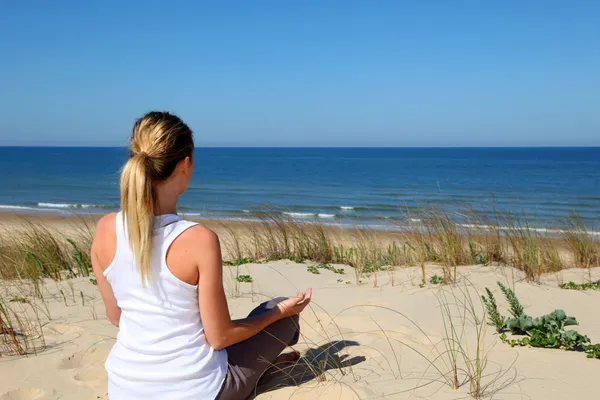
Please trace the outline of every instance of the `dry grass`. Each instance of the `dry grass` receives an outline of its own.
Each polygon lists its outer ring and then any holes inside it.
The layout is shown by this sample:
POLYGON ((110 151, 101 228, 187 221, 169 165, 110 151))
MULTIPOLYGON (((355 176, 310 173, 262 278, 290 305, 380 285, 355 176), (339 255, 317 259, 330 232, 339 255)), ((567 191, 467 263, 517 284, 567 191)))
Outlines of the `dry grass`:
MULTIPOLYGON (((353 268, 356 284, 362 284, 368 277, 374 286, 379 285, 377 271, 388 271, 393 286, 395 269, 399 267, 420 265, 422 283, 427 282, 426 265, 434 263, 442 267, 444 283, 457 282, 458 266, 476 264, 506 264, 523 271, 529 281, 538 281, 543 273, 558 271, 569 266, 590 268, 600 266, 600 245, 597 237, 579 218, 570 218, 563 222, 557 237, 550 237, 548 232, 540 229, 524 215, 499 214, 493 218, 483 217, 474 212, 451 213, 433 207, 423 211, 418 215, 408 215, 403 224, 404 231, 382 233, 356 224, 352 229, 344 230, 312 221, 299 223, 282 214, 268 211, 254 215, 260 222, 238 223, 236 229, 230 224, 211 221, 220 231, 225 260, 236 269, 231 271, 231 277, 239 287, 240 265, 251 262, 286 259, 296 262, 306 261, 349 265, 353 268), (572 260, 576 265, 571 265, 565 260, 572 260), (562 239, 563 245, 559 246, 558 239, 562 239)), ((33 298, 42 298, 43 280, 49 278, 57 281, 90 274, 89 252, 93 230, 87 222, 75 221, 78 230, 69 237, 48 225, 24 218, 20 224, 0 225, 0 280, 25 280, 31 283, 33 298)), ((37 334, 33 328, 26 327, 21 317, 24 309, 32 305, 26 295, 24 303, 14 302, 4 296, 0 300, 0 331, 3 348, 1 352, 6 354, 9 346, 18 354, 29 351, 27 340, 37 334)))
POLYGON ((528 280, 538 282, 543 273, 560 271, 563 267, 563 262, 559 252, 556 246, 556 241, 549 237, 547 231, 537 229, 523 214, 519 219, 510 213, 503 216, 502 220, 505 227, 506 245, 505 253, 507 254, 508 265, 512 266, 524 272, 528 280))
MULTIPOLYGON (((225 259, 232 264, 287 259, 297 262, 335 263, 353 266, 357 284, 374 272, 384 270, 392 272, 397 267, 417 265, 421 267, 421 281, 427 282, 426 264, 439 264, 443 269, 444 283, 456 282, 458 266, 480 264, 505 264, 524 271, 529 280, 536 282, 543 273, 556 271, 569 266, 590 268, 600 265, 600 246, 598 239, 580 219, 570 218, 563 222, 557 237, 552 237, 524 215, 498 214, 492 218, 469 211, 462 213, 451 213, 438 208, 431 208, 407 216, 401 223, 403 229, 397 232, 377 232, 366 226, 355 225, 350 229, 341 229, 314 221, 298 222, 283 214, 269 211, 254 214, 259 222, 237 223, 233 224, 216 221, 205 221, 207 225, 219 231, 225 259), (575 265, 568 265, 570 260, 574 260, 575 265), (564 245, 558 246, 561 238, 564 245)), ((73 224, 80 227, 78 232, 69 237, 47 225, 25 219, 19 225, 0 226, 0 279, 22 278, 38 282, 43 276, 57 280, 89 274, 89 251, 93 231, 88 224, 73 224)))
POLYGON ((600 246, 596 238, 598 232, 594 229, 589 228, 582 219, 576 216, 572 216, 567 219, 562 230, 562 235, 573 255, 578 267, 587 268, 589 272, 589 279, 591 283, 591 273, 590 268, 600 266, 600 246))

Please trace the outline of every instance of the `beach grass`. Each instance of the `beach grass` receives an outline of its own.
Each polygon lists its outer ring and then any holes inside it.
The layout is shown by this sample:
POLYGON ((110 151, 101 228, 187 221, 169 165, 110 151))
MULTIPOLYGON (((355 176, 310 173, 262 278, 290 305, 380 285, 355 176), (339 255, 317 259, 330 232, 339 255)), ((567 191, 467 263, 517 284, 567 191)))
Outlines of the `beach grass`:
MULTIPOLYGON (((384 232, 356 224, 347 229, 324 224, 316 220, 298 221, 284 214, 267 210, 253 215, 258 222, 239 222, 234 225, 223 221, 202 221, 208 226, 219 232, 225 263, 230 265, 286 259, 296 262, 330 263, 348 265, 354 269, 356 284, 362 282, 363 278, 381 270, 393 272, 396 267, 419 266, 421 270, 421 283, 427 283, 427 265, 438 265, 442 268, 444 283, 456 282, 458 267, 466 265, 508 265, 524 272, 529 281, 539 281, 542 274, 572 267, 590 268, 600 266, 600 249, 599 236, 578 218, 570 217, 560 222, 561 229, 551 237, 549 230, 537 228, 535 219, 529 219, 526 215, 498 214, 493 218, 473 212, 451 213, 440 208, 434 207, 407 216, 400 224, 404 229, 384 232)), ((0 225, 0 279, 28 279, 36 283, 44 276, 58 281, 70 277, 90 275, 89 252, 94 229, 88 220, 72 221, 77 231, 68 236, 53 227, 33 218, 22 218, 18 224, 0 225)))
MULTIPOLYGON (((286 259, 295 262, 309 262, 318 273, 320 265, 339 264, 349 266, 346 272, 353 274, 357 286, 369 280, 374 287, 378 287, 379 272, 386 271, 393 286, 396 268, 420 266, 422 286, 428 282, 427 267, 434 264, 442 269, 442 284, 452 284, 458 281, 460 265, 507 265, 523 271, 528 280, 538 282, 543 274, 571 267, 593 268, 599 265, 600 246, 597 235, 578 218, 570 217, 562 221, 560 233, 552 237, 546 230, 536 228, 535 220, 529 220, 526 215, 499 214, 493 218, 481 216, 474 212, 451 213, 439 208, 424 209, 419 215, 407 215, 403 230, 383 232, 356 224, 347 230, 313 221, 300 222, 280 213, 266 211, 255 215, 257 222, 230 224, 220 221, 204 221, 206 225, 219 231, 223 252, 225 268, 230 268, 230 277, 234 284, 234 297, 239 295, 240 284, 253 285, 251 277, 239 267, 244 264, 286 259)), ((30 282, 32 298, 43 299, 43 281, 49 279, 59 282, 70 278, 90 276, 91 267, 89 253, 94 229, 89 220, 73 221, 77 229, 66 234, 51 225, 34 218, 23 218, 16 224, 5 225, 0 222, 0 278, 5 281, 18 280, 30 282)), ((5 355, 9 346, 12 353, 21 354, 31 350, 26 338, 39 337, 42 333, 33 325, 25 327, 23 317, 24 307, 34 307, 28 292, 24 296, 0 297, 0 324, 5 355)), ((75 295, 66 288, 62 293, 64 302, 73 301, 75 295)), ((43 305, 35 307, 38 312, 44 312, 43 305)))

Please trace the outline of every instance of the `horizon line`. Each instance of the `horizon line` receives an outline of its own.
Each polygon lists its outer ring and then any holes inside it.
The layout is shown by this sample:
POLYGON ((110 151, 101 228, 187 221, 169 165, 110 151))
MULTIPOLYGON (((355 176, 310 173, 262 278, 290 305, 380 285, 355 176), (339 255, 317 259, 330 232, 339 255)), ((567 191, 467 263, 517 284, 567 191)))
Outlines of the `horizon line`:
MULTIPOLYGON (((537 148, 541 149, 564 148, 576 148, 580 149, 587 148, 600 148, 600 144, 596 145, 513 145, 491 146, 405 146, 311 146, 195 146, 196 149, 206 148, 211 149, 304 149, 520 149, 526 149, 537 148)), ((71 148, 75 149, 78 148, 84 149, 97 148, 116 149, 118 148, 127 149, 129 146, 115 146, 103 145, 99 146, 89 145, 0 145, 0 148, 71 148)))

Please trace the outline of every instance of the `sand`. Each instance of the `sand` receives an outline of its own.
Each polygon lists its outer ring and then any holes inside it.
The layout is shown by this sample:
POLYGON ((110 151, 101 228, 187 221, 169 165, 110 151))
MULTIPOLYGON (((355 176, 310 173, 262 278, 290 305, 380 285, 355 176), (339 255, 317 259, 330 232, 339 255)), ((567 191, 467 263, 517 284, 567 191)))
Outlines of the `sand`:
MULTIPOLYGON (((489 287, 498 293, 499 308, 506 312, 506 305, 494 283, 499 280, 514 287, 528 314, 536 316, 561 308, 578 319, 580 326, 575 328, 591 337, 592 342, 600 342, 600 319, 594 305, 600 304, 600 292, 582 292, 559 289, 556 284, 563 281, 584 281, 587 271, 571 269, 543 277, 543 284, 526 283, 516 270, 506 267, 459 267, 460 283, 452 286, 428 285, 419 288, 419 268, 405 268, 364 277, 360 286, 356 282, 352 268, 341 266, 346 272, 343 276, 323 269, 319 275, 308 272, 307 265, 284 261, 239 266, 239 273, 252 275, 254 282, 231 285, 237 267, 226 267, 226 285, 231 313, 234 318, 245 316, 251 309, 267 298, 290 294, 309 287, 314 289, 314 302, 301 316, 302 338, 295 348, 306 357, 300 364, 269 376, 259 391, 258 399, 370 399, 375 398, 408 399, 418 398, 441 399, 468 398, 470 388, 463 371, 457 374, 462 387, 452 391, 442 376, 449 372, 447 357, 435 358, 444 351, 444 327, 439 302, 445 297, 450 305, 465 298, 463 292, 468 290, 473 301, 477 302, 477 293, 489 287)), ((36 356, 0 358, 0 400, 107 399, 107 380, 103 365, 118 332, 107 320, 97 288, 85 277, 66 282, 45 281, 43 290, 50 316, 41 315, 46 344, 36 356)), ((482 382, 497 399, 597 399, 596 379, 600 374, 600 360, 588 359, 581 353, 550 349, 512 348, 501 342, 492 327, 487 327, 481 340, 487 359, 482 382)), ((461 342, 474 360, 476 354, 477 338, 470 323, 460 324, 459 313, 453 313, 456 325, 465 325, 465 334, 461 342)), ((0 291, 28 290, 23 284, 0 282, 0 291)), ((428 274, 440 273, 436 266, 429 266, 428 274)), ((595 279, 600 278, 600 270, 593 270, 595 279)), ((480 302, 475 304, 478 313, 482 313, 480 302)), ((462 358, 458 363, 460 368, 466 367, 462 358)))

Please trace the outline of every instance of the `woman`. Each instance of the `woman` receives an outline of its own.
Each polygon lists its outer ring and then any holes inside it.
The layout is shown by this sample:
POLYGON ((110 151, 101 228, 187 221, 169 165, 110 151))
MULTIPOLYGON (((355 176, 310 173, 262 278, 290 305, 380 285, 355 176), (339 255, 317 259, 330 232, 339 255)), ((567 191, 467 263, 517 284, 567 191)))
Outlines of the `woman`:
POLYGON ((194 167, 193 159, 194 145, 192 133, 188 126, 177 117, 165 112, 151 112, 134 123, 130 146, 130 156, 121 173, 121 212, 107 215, 99 220, 91 251, 93 267, 109 320, 119 328, 117 339, 105 364, 108 375, 108 391, 111 400, 186 399, 218 399, 229 400, 246 399, 251 395, 260 377, 269 366, 283 360, 289 360, 297 355, 280 355, 286 346, 296 344, 299 336, 298 315, 311 301, 311 290, 288 299, 280 298, 261 304, 244 319, 231 321, 223 286, 221 253, 217 234, 197 224, 180 219, 176 212, 177 199, 188 189, 194 167))

